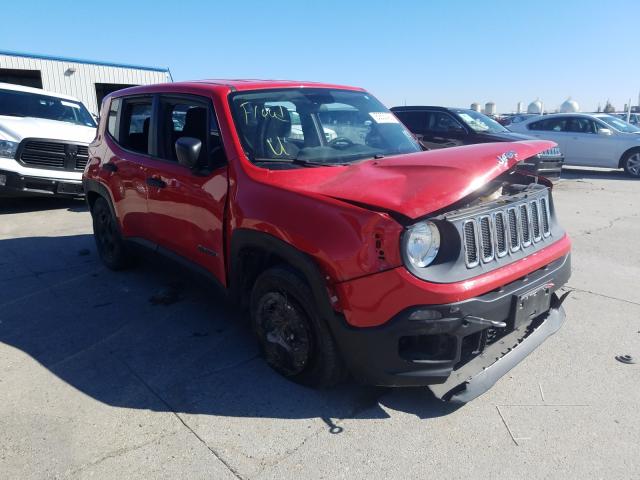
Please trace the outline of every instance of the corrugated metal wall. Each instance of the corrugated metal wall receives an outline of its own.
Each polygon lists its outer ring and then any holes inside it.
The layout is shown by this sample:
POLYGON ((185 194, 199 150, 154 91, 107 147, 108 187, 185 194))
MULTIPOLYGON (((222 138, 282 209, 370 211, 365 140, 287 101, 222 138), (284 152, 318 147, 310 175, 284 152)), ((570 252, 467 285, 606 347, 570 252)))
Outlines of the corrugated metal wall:
POLYGON ((43 89, 74 96, 82 101, 92 113, 97 113, 99 108, 97 104, 95 83, 124 84, 140 85, 169 82, 170 78, 168 71, 149 70, 64 61, 25 57, 0 54, 0 68, 35 70, 41 70, 43 89), (64 73, 70 68, 75 69, 74 73, 68 75, 64 73))

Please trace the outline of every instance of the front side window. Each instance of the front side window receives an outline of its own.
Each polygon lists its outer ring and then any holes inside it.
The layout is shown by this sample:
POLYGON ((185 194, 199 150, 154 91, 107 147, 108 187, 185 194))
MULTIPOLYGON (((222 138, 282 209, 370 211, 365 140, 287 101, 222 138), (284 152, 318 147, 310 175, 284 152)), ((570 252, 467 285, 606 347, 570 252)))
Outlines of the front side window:
POLYGON ((218 165, 224 156, 218 126, 214 116, 210 114, 210 106, 206 100, 183 98, 173 98, 169 96, 161 96, 160 133, 159 137, 160 143, 159 156, 164 159, 177 162, 176 143, 182 137, 194 138, 201 141, 201 148, 198 160, 199 167, 212 167, 218 165))
POLYGON ((427 130, 431 132, 440 133, 460 132, 465 130, 464 129, 461 124, 450 115, 444 112, 431 112, 429 116, 427 130))
POLYGON ((39 118, 69 123, 83 126, 92 127, 96 126, 94 119, 84 105, 77 101, 50 96, 27 92, 8 90, 0 90, 0 115, 19 117, 28 117, 39 118))
POLYGON ((349 163, 368 158, 388 156, 422 151, 420 147, 411 134, 386 107, 368 93, 344 90, 307 88, 242 92, 230 95, 230 103, 237 131, 245 151, 253 163, 308 164, 331 165, 349 163))
POLYGON ((488 116, 470 109, 460 109, 455 111, 458 115, 471 129, 477 133, 500 133, 509 132, 506 128, 488 116))
POLYGON ((597 133, 596 127, 595 123, 591 120, 587 118, 579 117, 573 117, 567 119, 564 131, 574 133, 584 133, 593 134, 597 133))

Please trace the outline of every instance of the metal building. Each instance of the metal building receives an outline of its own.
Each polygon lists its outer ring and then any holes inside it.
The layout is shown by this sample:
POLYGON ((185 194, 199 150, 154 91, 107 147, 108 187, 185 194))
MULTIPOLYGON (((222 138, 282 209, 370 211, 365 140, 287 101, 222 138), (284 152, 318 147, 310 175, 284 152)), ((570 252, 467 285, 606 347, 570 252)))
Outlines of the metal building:
POLYGON ((10 83, 39 88, 76 97, 82 101, 92 113, 98 113, 100 104, 104 96, 116 90, 132 86, 173 81, 168 68, 161 68, 113 63, 72 58, 50 56, 0 50, 0 82, 10 83))

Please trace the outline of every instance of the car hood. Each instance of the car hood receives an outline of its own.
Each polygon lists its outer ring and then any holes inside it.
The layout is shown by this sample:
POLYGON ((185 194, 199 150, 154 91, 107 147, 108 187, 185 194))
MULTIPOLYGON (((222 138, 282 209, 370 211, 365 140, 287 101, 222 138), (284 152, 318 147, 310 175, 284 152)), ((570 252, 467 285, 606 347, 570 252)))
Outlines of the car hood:
POLYGON ((539 140, 505 143, 489 143, 393 156, 377 160, 370 160, 343 167, 311 168, 300 170, 273 171, 270 180, 288 188, 306 193, 327 196, 368 208, 394 212, 413 219, 447 207, 482 187, 488 182, 513 167, 516 163, 555 146, 554 142, 539 140))
POLYGON ((96 132, 96 128, 66 122, 30 117, 20 117, 0 115, 0 139, 18 142, 25 138, 33 137, 36 138, 55 139, 59 140, 84 143, 89 143, 94 139, 96 132))

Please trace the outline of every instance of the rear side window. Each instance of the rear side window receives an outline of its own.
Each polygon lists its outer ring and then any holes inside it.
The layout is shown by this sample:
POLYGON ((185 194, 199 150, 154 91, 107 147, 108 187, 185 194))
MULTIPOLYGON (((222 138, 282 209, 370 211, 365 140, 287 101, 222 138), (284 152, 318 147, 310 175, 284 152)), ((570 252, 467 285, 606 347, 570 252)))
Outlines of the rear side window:
POLYGON ((117 123, 117 117, 120 106, 120 98, 116 98, 111 100, 110 107, 108 115, 107 126, 108 133, 117 141, 118 140, 117 123))
POLYGON ((538 121, 532 123, 528 126, 529 130, 544 131, 552 131, 559 132, 566 131, 566 117, 559 117, 557 118, 551 118, 538 121))
POLYGON ((427 112, 411 111, 404 111, 402 112, 394 112, 395 114, 410 131, 414 133, 420 133, 424 131, 427 124, 427 112))
POLYGON ((150 99, 124 99, 122 109, 120 124, 120 134, 118 140, 123 147, 138 153, 149 154, 149 135, 151 124, 152 100, 150 99))

